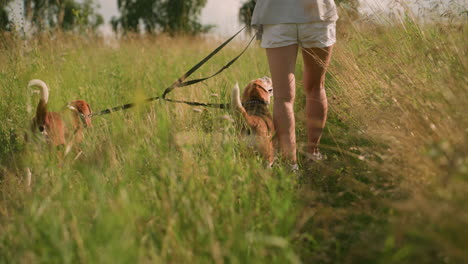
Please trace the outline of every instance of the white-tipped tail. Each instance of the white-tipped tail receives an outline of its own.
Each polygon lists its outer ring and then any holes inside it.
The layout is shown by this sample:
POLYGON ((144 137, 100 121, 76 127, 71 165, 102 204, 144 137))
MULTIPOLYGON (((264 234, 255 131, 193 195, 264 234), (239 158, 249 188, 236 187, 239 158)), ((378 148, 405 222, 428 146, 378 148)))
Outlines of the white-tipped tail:
POLYGON ((240 110, 244 109, 241 102, 240 95, 240 90, 237 82, 232 91, 231 103, 232 109, 235 109, 240 110))
POLYGON ((38 79, 34 79, 28 82, 28 88, 34 87, 38 87, 40 88, 41 96, 41 100, 43 100, 46 104, 48 101, 49 95, 49 91, 48 87, 44 81, 38 79))

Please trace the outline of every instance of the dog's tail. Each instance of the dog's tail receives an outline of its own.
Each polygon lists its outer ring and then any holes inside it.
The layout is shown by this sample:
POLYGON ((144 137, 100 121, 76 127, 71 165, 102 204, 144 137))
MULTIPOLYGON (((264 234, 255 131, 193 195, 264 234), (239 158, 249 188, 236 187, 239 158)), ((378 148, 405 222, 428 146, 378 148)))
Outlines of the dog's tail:
POLYGON ((49 89, 45 82, 41 81, 43 80, 36 79, 32 79, 28 84, 28 88, 35 87, 39 87, 40 89, 41 100, 44 101, 45 104, 47 104, 49 96, 49 89))
POLYGON ((41 130, 42 129, 44 128, 42 127, 45 123, 45 121, 47 113, 47 105, 49 97, 49 90, 47 85, 42 80, 36 79, 32 79, 28 84, 28 88, 35 87, 39 87, 40 89, 40 100, 36 110, 36 114, 35 121, 39 126, 41 130))
POLYGON ((232 92, 231 103, 232 109, 236 110, 242 113, 242 114, 246 113, 246 111, 241 102, 240 95, 240 91, 239 86, 236 82, 236 85, 233 87, 232 92))
POLYGON ((238 85, 237 82, 232 91, 231 103, 232 109, 241 113, 241 114, 245 119, 245 120, 250 127, 254 127, 256 124, 252 117, 250 116, 249 115, 244 107, 241 102, 240 95, 240 90, 238 85))

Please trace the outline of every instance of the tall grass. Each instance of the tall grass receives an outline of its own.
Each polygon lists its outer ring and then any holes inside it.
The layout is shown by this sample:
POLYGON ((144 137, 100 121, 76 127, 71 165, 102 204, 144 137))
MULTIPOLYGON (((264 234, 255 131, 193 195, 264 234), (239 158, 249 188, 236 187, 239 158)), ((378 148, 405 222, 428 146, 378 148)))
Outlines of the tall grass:
MULTIPOLYGON (((93 125, 81 147, 84 154, 77 159, 58 160, 57 150, 38 144, 26 144, 23 139, 33 113, 28 112, 28 101, 34 106, 38 99, 25 88, 31 78, 40 78, 50 85, 50 109, 58 111, 71 99, 86 99, 94 111, 157 95, 217 45, 209 40, 189 38, 129 38, 109 45, 98 39, 67 35, 44 36, 28 40, 26 44, 19 39, 2 37, 0 59, 0 114, 2 122, 0 130, 0 194, 0 263, 134 262, 183 263, 187 262, 276 263, 318 262, 323 263, 393 263, 434 262, 457 263, 467 260, 466 245, 467 145, 465 107, 466 93, 466 26, 420 24, 408 19, 399 24, 385 25, 355 23, 342 28, 326 84, 330 102, 330 117, 321 145, 328 160, 303 168, 299 174, 291 174, 280 165, 271 170, 264 169, 261 160, 238 135, 238 125, 227 116, 230 112, 157 102, 141 105, 134 109, 93 118, 93 125), (25 167, 31 168, 33 182, 29 189, 25 183, 25 167)), ((175 90, 170 97, 216 102, 228 102, 230 90, 236 81, 241 84, 268 74, 266 58, 261 49, 255 46, 227 71, 203 84, 175 90)), ((195 77, 209 75, 237 54, 244 43, 236 43, 209 62, 195 77)), ((304 96, 299 81, 296 107, 299 145, 305 141, 304 120, 304 96)), ((298 82, 302 77, 300 61, 297 72, 298 82)))

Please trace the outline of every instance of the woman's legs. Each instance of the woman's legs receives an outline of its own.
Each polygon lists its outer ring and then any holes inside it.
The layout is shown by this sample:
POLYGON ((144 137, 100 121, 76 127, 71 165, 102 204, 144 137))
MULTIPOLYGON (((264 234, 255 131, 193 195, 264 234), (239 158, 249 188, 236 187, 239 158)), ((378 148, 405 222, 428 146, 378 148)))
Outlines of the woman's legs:
POLYGON ((297 164, 296 155, 295 119, 294 114, 295 82, 295 68, 298 49, 298 45, 290 45, 285 47, 273 48, 267 48, 266 50, 273 84, 274 94, 273 119, 280 150, 281 150, 282 156, 287 159, 293 164, 297 164))
POLYGON ((332 46, 331 47, 321 48, 312 48, 302 49, 302 53, 304 64, 304 72, 303 77, 306 99, 306 122, 308 133, 307 153, 314 155, 319 155, 318 146, 327 117, 328 105, 324 84, 325 78, 325 74, 331 58, 332 46))

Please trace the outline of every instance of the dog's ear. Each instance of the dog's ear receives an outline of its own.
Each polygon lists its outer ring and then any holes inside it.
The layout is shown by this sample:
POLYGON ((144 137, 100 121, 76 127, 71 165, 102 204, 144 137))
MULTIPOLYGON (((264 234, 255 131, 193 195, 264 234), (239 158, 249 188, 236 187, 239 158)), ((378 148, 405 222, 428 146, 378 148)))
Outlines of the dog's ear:
POLYGON ((90 115, 92 114, 91 109, 90 109, 88 104, 86 104, 88 107, 87 111, 88 113, 86 115, 85 119, 86 127, 92 127, 92 122, 91 117, 90 115))
POLYGON ((242 102, 248 101, 251 96, 252 96, 253 84, 252 82, 249 82, 246 87, 245 87, 243 92, 242 95, 242 102))
POLYGON ((92 112, 90 105, 87 103, 85 104, 87 105, 89 112, 90 115, 92 112))
POLYGON ((264 90, 271 96, 273 95, 273 91, 272 82, 270 78, 265 76, 265 77, 260 78, 256 80, 255 79, 255 84, 259 86, 264 90))
POLYGON ((80 105, 79 111, 85 116, 84 119, 84 121, 86 125, 86 127, 92 127, 92 124, 90 116, 92 112, 90 107, 88 103, 84 101, 82 101, 80 105))
POLYGON ((268 83, 266 83, 262 80, 264 79, 259 78, 251 82, 252 88, 252 93, 249 98, 256 98, 264 101, 268 103, 270 102, 270 93, 268 89, 268 83))
POLYGON ((89 115, 91 114, 91 110, 88 103, 82 100, 76 100, 69 103, 68 103, 66 107, 71 110, 75 112, 76 114, 86 127, 92 127, 92 124, 91 119, 89 115))
POLYGON ((263 88, 264 89, 266 89, 264 83, 262 79, 257 79, 252 82, 256 85, 257 85, 263 88))

